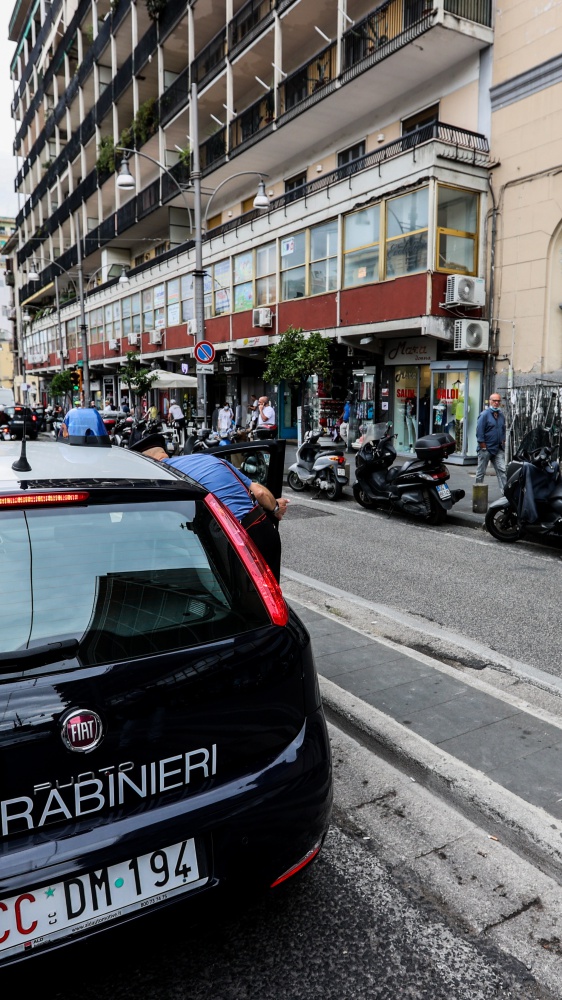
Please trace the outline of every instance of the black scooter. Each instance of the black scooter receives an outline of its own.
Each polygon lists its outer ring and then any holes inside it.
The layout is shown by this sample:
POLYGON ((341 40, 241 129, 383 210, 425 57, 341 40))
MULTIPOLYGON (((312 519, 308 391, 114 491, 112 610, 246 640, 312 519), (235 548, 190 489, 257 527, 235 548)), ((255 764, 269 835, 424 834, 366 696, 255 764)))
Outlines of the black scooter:
POLYGON ((529 537, 550 535, 562 537, 562 479, 558 461, 554 461, 549 432, 542 428, 536 428, 524 438, 516 455, 506 469, 507 480, 503 496, 489 506, 485 519, 485 526, 492 536, 503 542, 512 543, 525 536, 529 537))
POLYGON ((454 439, 449 434, 433 434, 418 439, 415 444, 416 459, 409 460, 402 465, 392 466, 397 454, 392 442, 395 435, 390 433, 392 425, 388 424, 382 438, 364 444, 356 456, 356 480, 352 487, 355 500, 364 508, 384 508, 390 512, 398 511, 422 518, 431 524, 439 524, 446 519, 447 511, 466 495, 463 489, 450 490, 446 484, 451 475, 443 462, 455 449, 454 439))

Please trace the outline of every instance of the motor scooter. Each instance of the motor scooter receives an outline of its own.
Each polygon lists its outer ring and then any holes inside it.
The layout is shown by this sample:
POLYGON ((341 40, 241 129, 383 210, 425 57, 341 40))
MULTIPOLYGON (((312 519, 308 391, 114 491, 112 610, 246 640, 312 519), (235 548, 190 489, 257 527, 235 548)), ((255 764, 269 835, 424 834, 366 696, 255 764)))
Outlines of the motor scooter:
POLYGON ((302 442, 297 451, 296 460, 290 467, 287 478, 288 485, 297 493, 313 487, 325 494, 326 499, 335 500, 340 498, 344 487, 349 481, 349 466, 346 461, 343 451, 324 447, 318 443, 321 435, 307 431, 302 442))
POLYGON ((555 460, 549 432, 543 428, 534 428, 522 441, 517 453, 508 466, 506 472, 507 479, 503 496, 489 506, 485 519, 485 526, 493 537, 503 542, 512 543, 523 537, 531 537, 551 535, 560 538, 562 534, 562 479, 559 462, 555 460))
POLYGON ((383 426, 382 436, 363 444, 356 457, 356 480, 353 485, 354 498, 362 507, 371 508, 380 507, 391 512, 398 511, 422 518, 431 524, 438 524, 445 520, 449 509, 466 495, 463 489, 450 490, 447 484, 450 474, 443 462, 455 449, 455 442, 450 434, 431 434, 418 439, 415 443, 416 458, 399 465, 392 465, 397 455, 392 443, 395 435, 391 433, 392 423, 383 426))

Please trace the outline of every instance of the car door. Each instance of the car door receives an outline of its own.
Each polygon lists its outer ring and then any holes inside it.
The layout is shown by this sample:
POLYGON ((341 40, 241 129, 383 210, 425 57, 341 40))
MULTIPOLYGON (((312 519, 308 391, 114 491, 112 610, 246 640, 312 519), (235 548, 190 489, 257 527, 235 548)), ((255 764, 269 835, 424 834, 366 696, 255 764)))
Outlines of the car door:
POLYGON ((213 453, 219 457, 227 460, 254 482, 258 482, 268 488, 275 497, 281 497, 284 478, 284 465, 286 441, 282 439, 265 439, 259 441, 221 446, 213 453))

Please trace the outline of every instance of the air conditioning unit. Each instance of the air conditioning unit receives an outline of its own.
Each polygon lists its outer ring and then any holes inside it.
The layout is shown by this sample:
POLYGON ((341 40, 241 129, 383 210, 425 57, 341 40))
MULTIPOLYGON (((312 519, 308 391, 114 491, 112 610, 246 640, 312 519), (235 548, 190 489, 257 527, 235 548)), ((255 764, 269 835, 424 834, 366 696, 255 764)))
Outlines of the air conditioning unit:
POLYGON ((477 307, 485 305, 485 284, 483 278, 473 277, 462 275, 451 275, 447 277, 445 303, 447 305, 461 305, 477 307))
POLYGON ((268 328, 272 327, 272 310, 268 308, 259 308, 257 309, 253 309, 252 314, 252 323, 253 327, 268 328))
MULTIPOLYGON (((108 346, 110 350, 115 350, 113 351, 119 350, 119 341, 116 339, 110 339, 108 342, 108 346)), ((65 357, 67 356, 66 354, 65 357)))
POLYGON ((130 333, 127 338, 128 340, 129 345, 137 345, 139 344, 140 334, 138 333, 130 333))
POLYGON ((489 348, 489 322, 482 320, 459 319, 454 322, 454 351, 469 351, 486 352, 489 348))
POLYGON ((197 336, 197 323, 196 319, 191 319, 187 321, 187 333, 192 336, 197 336))
POLYGON ((162 343, 163 335, 161 330, 154 330, 149 332, 149 343, 155 345, 162 343))

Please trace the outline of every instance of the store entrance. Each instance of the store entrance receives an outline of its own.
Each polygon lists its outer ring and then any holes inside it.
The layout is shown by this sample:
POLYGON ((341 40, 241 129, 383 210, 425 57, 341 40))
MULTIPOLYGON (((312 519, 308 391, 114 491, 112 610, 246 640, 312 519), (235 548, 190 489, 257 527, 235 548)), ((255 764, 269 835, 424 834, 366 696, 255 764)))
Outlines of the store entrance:
POLYGON ((429 364, 413 366, 403 366, 394 368, 393 430, 395 434, 394 445, 398 453, 413 454, 416 440, 429 432, 431 412, 431 374, 429 364))

